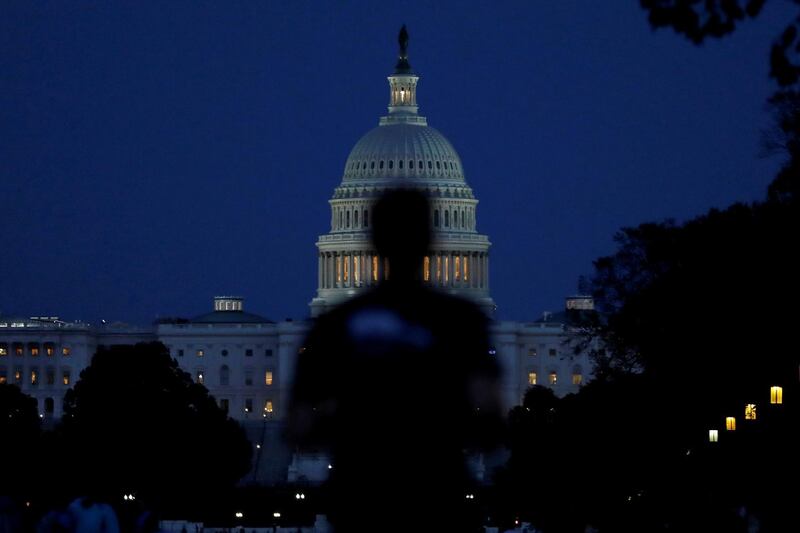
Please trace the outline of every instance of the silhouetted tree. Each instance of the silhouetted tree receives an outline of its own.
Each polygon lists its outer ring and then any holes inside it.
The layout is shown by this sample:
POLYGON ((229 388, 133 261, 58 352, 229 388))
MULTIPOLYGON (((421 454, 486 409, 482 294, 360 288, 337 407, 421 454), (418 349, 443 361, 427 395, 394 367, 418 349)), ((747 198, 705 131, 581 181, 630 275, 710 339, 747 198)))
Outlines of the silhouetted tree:
POLYGON ((40 426, 36 400, 20 391, 16 385, 0 384, 0 457, 5 458, 2 475, 0 475, 0 496, 22 497, 35 482, 34 476, 36 452, 39 446, 40 426))
POLYGON ((196 509, 207 498, 234 485, 249 469, 251 448, 242 428, 220 408, 204 386, 194 382, 170 356, 166 347, 158 343, 101 347, 65 399, 65 415, 60 429, 64 460, 68 461, 69 484, 76 484, 85 491, 117 496, 129 491, 169 508, 191 502, 196 509))
MULTIPOLYGON (((678 33, 684 35, 697 45, 709 38, 720 38, 733 32, 738 24, 748 19, 755 18, 761 11, 767 0, 641 0, 642 7, 648 11, 649 22, 654 28, 671 27, 678 33)), ((800 55, 797 48, 800 43, 800 16, 787 25, 773 44, 770 53, 770 74, 783 88, 796 84, 800 75, 800 55)), ((797 0, 793 0, 795 4, 800 4, 797 0)))

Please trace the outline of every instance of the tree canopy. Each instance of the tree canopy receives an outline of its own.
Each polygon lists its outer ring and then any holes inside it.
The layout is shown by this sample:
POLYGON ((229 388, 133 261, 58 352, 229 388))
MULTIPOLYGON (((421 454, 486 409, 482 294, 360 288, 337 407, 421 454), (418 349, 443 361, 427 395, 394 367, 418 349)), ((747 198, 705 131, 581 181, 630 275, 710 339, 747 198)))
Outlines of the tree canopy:
POLYGON ((0 453, 0 457, 6 458, 6 463, 3 469, 3 473, 0 477, 0 496, 18 496, 25 493, 35 481, 31 475, 33 460, 36 456, 40 434, 40 422, 36 400, 20 391, 17 385, 5 384, 0 384, 0 453))
POLYGON ((249 469, 251 448, 242 428, 220 408, 204 386, 194 382, 170 356, 167 348, 159 343, 100 347, 89 366, 82 371, 79 379, 65 397, 64 417, 60 432, 63 456, 68 458, 70 483, 78 483, 84 490, 95 493, 130 492, 168 506, 191 500, 197 503, 212 494, 233 486, 249 469))

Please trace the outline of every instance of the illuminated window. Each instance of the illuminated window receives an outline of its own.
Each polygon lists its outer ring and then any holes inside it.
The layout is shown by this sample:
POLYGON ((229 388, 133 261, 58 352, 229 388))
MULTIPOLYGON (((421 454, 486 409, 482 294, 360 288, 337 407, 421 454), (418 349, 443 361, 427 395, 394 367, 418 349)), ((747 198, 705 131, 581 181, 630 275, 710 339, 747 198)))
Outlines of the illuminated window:
POLYGON ((247 370, 246 372, 245 370, 245 385, 248 386, 252 386, 253 384, 253 374, 251 370, 247 370))
POLYGON ((265 401, 264 408, 264 412, 268 414, 272 414, 274 411, 274 407, 273 402, 270 398, 265 401))
POLYGON ((227 414, 229 411, 229 400, 226 398, 221 398, 220 401, 220 408, 227 414))
POLYGON ((7 356, 8 354, 8 349, 7 344, 0 344, 0 356, 7 356))
POLYGON ((340 256, 336 256, 336 277, 337 283, 341 283, 342 279, 341 271, 341 267, 342 257, 340 256))
POLYGON ((444 268, 443 271, 444 283, 447 283, 449 279, 449 257, 445 255, 443 263, 444 268))
POLYGON ((33 356, 38 356, 40 353, 40 347, 36 344, 30 344, 29 347, 30 355, 33 356))
POLYGON ((203 349, 199 349, 195 351, 197 352, 196 353, 197 357, 203 357, 204 355, 204 351, 203 349))
POLYGON ((344 274, 344 281, 347 282, 349 281, 349 271, 350 257, 349 255, 345 255, 343 259, 344 267, 343 266, 344 274))
POLYGON ((244 413, 248 413, 252 412, 253 408, 253 401, 250 397, 249 398, 245 399, 244 413))
POLYGON ((357 285, 360 281, 360 260, 361 260, 360 256, 354 255, 353 259, 354 263, 353 270, 353 275, 354 281, 357 285))
POLYGON ((551 372, 549 375, 549 384, 552 385, 557 385, 558 378, 556 372, 551 372))
POLYGON ((54 412, 54 399, 50 397, 44 399, 44 408, 45 414, 52 415, 54 412))
POLYGON ((65 356, 70 356, 71 352, 71 348, 69 347, 62 347, 62 355, 65 356))
POLYGON ((531 385, 536 385, 537 383, 537 373, 535 372, 529 372, 528 375, 528 384, 531 385))
POLYGON ((7 382, 7 371, 5 368, 1 368, 3 369, 0 369, 0 384, 6 384, 7 382))
POLYGON ((14 346, 14 351, 16 356, 23 356, 24 354, 24 348, 22 344, 20 343, 16 343, 12 346, 14 346))
POLYGON ((45 352, 47 356, 53 356, 55 352, 54 344, 50 343, 46 343, 45 346, 45 352))
POLYGON ((377 256, 373 256, 372 259, 372 277, 373 281, 377 282, 378 280, 378 265, 379 265, 378 261, 379 261, 377 256))
POLYGON ((718 430, 709 430, 709 442, 715 443, 718 442, 718 430))
POLYGON ((273 372, 269 370, 265 372, 265 385, 270 386, 273 384, 273 372))
POLYGON ((16 367, 14 373, 14 380, 15 384, 21 384, 22 382, 22 370, 20 367, 16 367))
POLYGON ((248 357, 252 357, 253 355, 253 350, 251 349, 246 349, 245 352, 245 356, 248 357))
POLYGON ((265 352, 265 356, 269 357, 273 355, 273 350, 271 349, 266 349, 265 352))
POLYGON ((35 387, 38 383, 38 369, 34 367, 35 368, 31 368, 30 373, 30 384, 35 387))
POLYGON ((533 357, 537 356, 537 349, 534 347, 532 347, 528 349, 528 356, 532 356, 533 357))
POLYGON ((573 385, 582 385, 582 367, 579 365, 575 365, 572 370, 572 381, 573 385))
POLYGON ((468 257, 469 256, 464 256, 463 261, 463 280, 468 283, 469 279, 468 258, 468 257))
POLYGON ((458 254, 454 258, 454 281, 460 281, 461 277, 461 258, 458 254))
POLYGON ((726 430, 729 431, 735 431, 736 429, 736 421, 735 417, 726 417, 726 430))
POLYGON ((49 366, 46 370, 46 385, 51 386, 55 385, 55 369, 49 366))
POLYGON ((754 404, 747 404, 745 408, 745 420, 756 420, 757 418, 757 414, 756 405, 754 404))
POLYGON ((199 369, 196 373, 196 382, 200 384, 204 384, 204 371, 200 370, 199 369))
POLYGON ((69 370, 63 370, 62 373, 62 381, 63 385, 69 386, 71 381, 71 375, 69 370))
POLYGON ((782 404, 782 387, 778 386, 772 386, 770 389, 770 404, 782 404))
POLYGON ((425 256, 423 262, 423 280, 427 282, 428 281, 430 281, 430 260, 429 256, 425 256))
POLYGON ((230 373, 229 367, 227 365, 223 365, 220 369, 220 374, 219 378, 220 382, 220 385, 225 386, 229 385, 230 373))

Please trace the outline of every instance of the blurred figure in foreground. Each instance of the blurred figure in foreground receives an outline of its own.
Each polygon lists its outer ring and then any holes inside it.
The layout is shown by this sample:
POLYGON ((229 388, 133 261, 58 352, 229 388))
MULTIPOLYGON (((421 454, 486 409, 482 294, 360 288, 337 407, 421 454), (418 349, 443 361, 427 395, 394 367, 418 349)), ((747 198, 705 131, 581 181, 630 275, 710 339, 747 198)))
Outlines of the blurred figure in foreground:
POLYGON ((430 530, 466 531, 465 495, 470 482, 466 473, 465 453, 493 445, 501 425, 497 390, 498 368, 489 347, 486 316, 472 303, 426 288, 421 281, 422 261, 430 245, 430 209, 426 198, 419 192, 401 189, 388 192, 373 208, 373 240, 376 251, 389 262, 388 277, 377 288, 346 303, 318 319, 299 355, 288 421, 290 437, 300 449, 324 449, 333 456, 329 488, 329 515, 337 533, 360 531, 406 531, 415 526, 430 530))

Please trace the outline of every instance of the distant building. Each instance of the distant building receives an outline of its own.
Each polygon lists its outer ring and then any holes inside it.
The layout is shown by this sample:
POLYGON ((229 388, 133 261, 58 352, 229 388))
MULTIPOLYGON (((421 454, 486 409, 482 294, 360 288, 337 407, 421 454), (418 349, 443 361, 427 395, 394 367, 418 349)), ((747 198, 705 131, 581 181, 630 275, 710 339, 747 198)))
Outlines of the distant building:
MULTIPOLYGON (((61 416, 64 394, 73 384, 99 346, 155 341, 165 344, 182 369, 205 386, 231 417, 243 423, 254 446, 254 470, 246 481, 273 483, 303 477, 313 480, 325 475, 327 464, 325 457, 293 457, 280 438, 296 357, 311 323, 307 321, 275 322, 246 310, 241 297, 222 296, 214 298, 212 311, 190 319, 160 319, 153 328, 143 329, 117 324, 91 325, 79 322, 65 322, 52 317, 24 318, 0 317, 0 383, 13 383, 36 399, 43 419, 56 419, 61 416)), ((477 200, 465 180, 461 160, 452 145, 417 112, 417 75, 412 72, 407 59, 402 53, 394 73, 389 76, 390 92, 389 114, 357 142, 348 157, 342 181, 331 198, 331 231, 318 239, 318 289, 310 305, 312 318, 386 278, 386 262, 373 251, 369 236, 372 204, 386 188, 400 185, 422 189, 431 201, 432 248, 419 275, 425 284, 473 300, 491 316, 495 307, 489 291, 489 239, 477 231, 477 200)), ((496 321, 491 324, 492 350, 503 370, 502 399, 507 409, 519 404, 529 387, 542 384, 561 396, 577 391, 591 376, 591 364, 586 354, 573 354, 569 342, 574 335, 568 313, 593 311, 593 302, 588 296, 567 297, 564 310, 529 322, 496 321)), ((413 388, 415 371, 408 369, 409 387, 413 388)))

